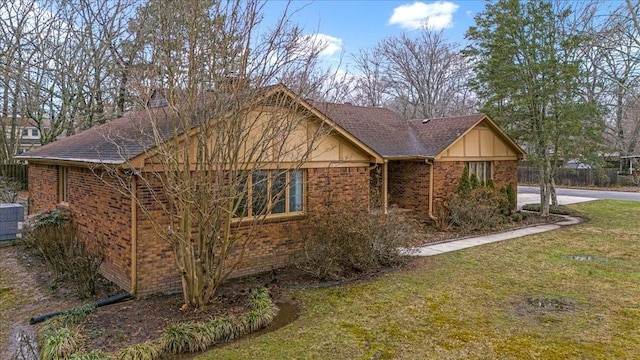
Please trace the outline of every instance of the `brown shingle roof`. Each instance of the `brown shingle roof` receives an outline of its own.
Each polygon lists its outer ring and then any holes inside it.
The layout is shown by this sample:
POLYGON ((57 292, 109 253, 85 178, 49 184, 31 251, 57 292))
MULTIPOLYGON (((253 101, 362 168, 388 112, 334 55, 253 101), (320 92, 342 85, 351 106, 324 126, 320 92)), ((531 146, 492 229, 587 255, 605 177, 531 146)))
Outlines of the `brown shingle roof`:
POLYGON ((311 102, 311 104, 354 136, 384 157, 390 158, 399 157, 424 157, 428 158, 436 156, 487 115, 479 114, 429 119, 404 120, 401 116, 386 108, 356 106, 349 104, 339 104, 319 102, 311 102))
MULTIPOLYGON (((91 128, 75 135, 67 137, 30 151, 16 157, 17 159, 36 160, 54 160, 112 164, 123 164, 142 154, 157 145, 158 141, 163 142, 173 138, 172 118, 176 116, 179 110, 172 110, 172 106, 150 108, 125 114, 124 116, 99 126, 91 128), (157 133, 157 140, 154 134, 154 129, 157 133)), ((247 92, 247 96, 254 98, 267 94, 271 90, 276 89, 277 86, 268 86, 251 93, 247 92)), ((211 94, 198 98, 199 104, 204 109, 211 100, 211 94)), ((250 100, 242 95, 238 95, 238 101, 250 100)), ((197 118, 190 123, 191 128, 197 126, 197 118)), ((177 135, 183 134, 185 129, 181 127, 177 135)))
POLYGON ((36 149, 31 150, 17 157, 23 159, 44 159, 88 162, 93 163, 122 164, 134 158, 155 145, 152 129, 154 120, 158 125, 160 137, 165 140, 171 138, 171 128, 168 120, 170 112, 170 107, 165 107, 133 112, 107 123, 84 131, 78 134, 61 139, 36 149))
POLYGON ((420 156, 424 151, 422 143, 410 127, 408 122, 391 110, 386 108, 356 106, 349 104, 338 104, 322 102, 309 102, 316 108, 358 139, 384 157, 420 156))
POLYGON ((423 155, 427 157, 434 157, 444 150, 467 131, 481 120, 487 116, 484 114, 472 114, 474 115, 457 116, 429 119, 418 119, 408 121, 411 127, 416 134, 422 141, 424 149, 423 155))
MULTIPOLYGON (((308 103, 351 135, 383 157, 388 158, 402 158, 407 157, 430 158, 439 154, 480 121, 487 117, 483 114, 479 114, 422 120, 405 120, 389 109, 377 107, 368 107, 312 101, 308 103)), ((23 159, 42 159, 99 163, 123 164, 152 148, 157 143, 152 134, 155 122, 160 138, 165 141, 173 136, 170 120, 172 113, 169 106, 133 112, 108 123, 30 151, 17 157, 23 159)), ((262 89, 264 94, 275 94, 267 91, 277 86, 262 89)))

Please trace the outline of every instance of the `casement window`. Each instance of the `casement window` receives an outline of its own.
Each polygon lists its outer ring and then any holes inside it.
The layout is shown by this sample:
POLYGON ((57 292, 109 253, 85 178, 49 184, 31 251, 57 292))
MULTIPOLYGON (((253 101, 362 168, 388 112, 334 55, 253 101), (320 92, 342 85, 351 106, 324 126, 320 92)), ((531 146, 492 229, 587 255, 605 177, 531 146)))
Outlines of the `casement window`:
POLYGON ((480 181, 485 183, 492 178, 492 165, 490 161, 480 161, 478 162, 466 162, 465 165, 469 171, 469 175, 475 174, 480 181))
POLYGON ((248 217, 266 215, 294 214, 303 212, 303 177, 303 170, 257 170, 252 172, 250 176, 246 176, 241 179, 239 186, 239 193, 243 195, 240 200, 236 213, 236 217, 248 217))
POLYGON ((68 168, 64 166, 58 166, 58 203, 67 203, 68 201, 69 188, 68 181, 68 168))
POLYGON ((33 137, 35 137, 39 136, 39 130, 37 129, 32 129, 31 133, 33 137))
POLYGON ((29 129, 25 128, 23 128, 22 131, 22 136, 29 136, 29 129))

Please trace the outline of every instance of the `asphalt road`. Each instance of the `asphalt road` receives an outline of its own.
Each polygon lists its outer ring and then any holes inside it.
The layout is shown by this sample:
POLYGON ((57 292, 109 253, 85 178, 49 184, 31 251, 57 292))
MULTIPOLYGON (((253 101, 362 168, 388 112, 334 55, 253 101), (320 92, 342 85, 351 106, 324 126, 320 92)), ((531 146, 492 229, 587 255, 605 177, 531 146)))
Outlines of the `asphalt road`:
MULTIPOLYGON (((614 191, 592 190, 576 189, 556 188, 556 191, 559 196, 565 196, 580 197, 600 199, 624 200, 635 201, 640 201, 640 192, 624 192, 614 191)), ((539 187, 522 186, 518 186, 518 194, 539 194, 539 187)))

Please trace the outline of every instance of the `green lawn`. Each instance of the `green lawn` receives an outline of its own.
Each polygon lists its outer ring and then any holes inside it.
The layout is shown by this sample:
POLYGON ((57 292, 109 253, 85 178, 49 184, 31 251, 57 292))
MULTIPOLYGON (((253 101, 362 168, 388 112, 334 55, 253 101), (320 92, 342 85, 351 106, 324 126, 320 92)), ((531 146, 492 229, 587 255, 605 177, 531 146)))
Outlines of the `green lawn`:
POLYGON ((542 359, 627 359, 640 357, 640 210, 640 203, 613 201, 598 201, 571 206, 590 216, 591 222, 560 230, 483 246, 434 257, 417 259, 413 268, 388 274, 377 279, 347 286, 299 292, 295 296, 305 305, 305 311, 297 321, 279 330, 257 338, 237 342, 201 355, 198 359, 372 359, 455 359, 459 358, 542 359), (587 261, 574 260, 571 256, 591 256, 587 261), (553 303, 562 305, 560 312, 553 308, 553 303))

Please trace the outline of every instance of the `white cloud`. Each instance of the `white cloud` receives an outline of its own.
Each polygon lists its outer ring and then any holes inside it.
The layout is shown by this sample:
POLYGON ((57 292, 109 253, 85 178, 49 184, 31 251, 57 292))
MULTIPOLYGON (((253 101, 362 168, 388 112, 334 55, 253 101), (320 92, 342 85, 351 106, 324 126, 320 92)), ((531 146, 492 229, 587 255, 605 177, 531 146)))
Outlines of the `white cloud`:
POLYGON ((403 28, 411 30, 419 29, 426 26, 428 29, 439 30, 453 26, 452 16, 460 6, 448 1, 439 1, 427 4, 423 2, 416 2, 399 6, 395 8, 392 15, 388 21, 388 25, 398 25, 403 28))
POLYGON ((306 47, 310 52, 314 50, 319 51, 319 56, 331 56, 341 51, 343 40, 329 35, 319 33, 317 34, 313 34, 302 36, 301 40, 305 44, 302 46, 306 47))

